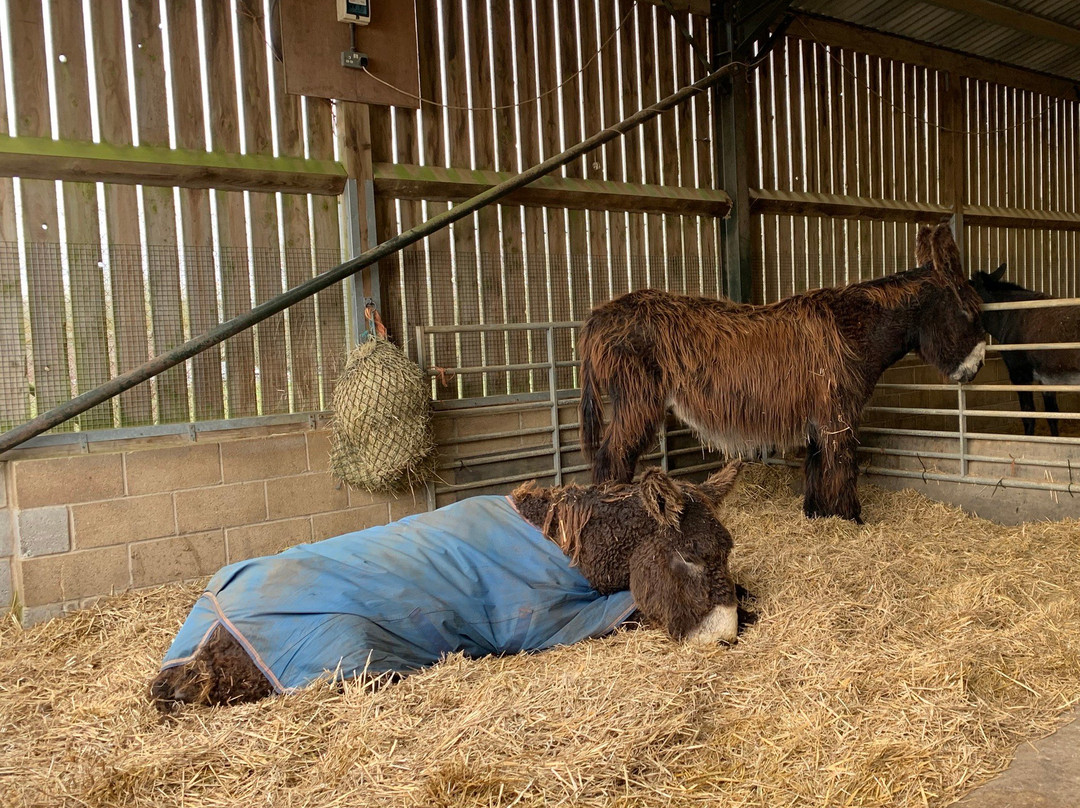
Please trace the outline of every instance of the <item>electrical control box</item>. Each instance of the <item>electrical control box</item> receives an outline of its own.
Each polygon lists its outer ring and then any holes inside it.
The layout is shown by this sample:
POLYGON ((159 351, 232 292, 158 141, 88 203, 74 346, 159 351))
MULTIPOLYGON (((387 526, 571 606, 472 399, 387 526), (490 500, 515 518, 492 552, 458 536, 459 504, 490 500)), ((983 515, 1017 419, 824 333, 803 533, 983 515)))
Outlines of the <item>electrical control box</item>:
POLYGON ((369 0, 337 0, 338 18, 339 21, 359 25, 368 25, 370 22, 370 4, 369 0))
POLYGON ((360 3, 357 10, 370 15, 370 5, 377 6, 370 20, 358 20, 353 14, 339 19, 339 12, 347 7, 338 0, 274 0, 278 4, 285 91, 292 94, 375 105, 418 109, 420 94, 417 18, 415 0, 386 0, 360 3))

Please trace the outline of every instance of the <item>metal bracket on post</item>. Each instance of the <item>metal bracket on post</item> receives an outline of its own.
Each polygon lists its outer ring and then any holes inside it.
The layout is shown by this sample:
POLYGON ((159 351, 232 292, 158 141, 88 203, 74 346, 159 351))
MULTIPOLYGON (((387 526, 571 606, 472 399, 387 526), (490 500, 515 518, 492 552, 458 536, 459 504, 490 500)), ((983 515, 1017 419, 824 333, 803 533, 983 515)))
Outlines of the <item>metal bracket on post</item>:
POLYGON ((957 248, 962 259, 966 261, 965 248, 964 215, 962 210, 958 205, 956 210, 950 218, 949 223, 957 248))
MULTIPOLYGON (((372 180, 364 180, 364 199, 361 205, 359 186, 357 180, 350 178, 347 182, 344 196, 347 222, 347 241, 350 259, 377 245, 375 234, 374 189, 372 180), (362 243, 361 214, 365 217, 368 235, 367 244, 362 243)), ((376 310, 381 309, 381 288, 378 262, 368 268, 356 273, 350 277, 353 318, 356 343, 362 342, 370 336, 369 318, 365 314, 366 307, 372 302, 376 310), (369 278, 370 294, 364 294, 364 278, 369 278)))

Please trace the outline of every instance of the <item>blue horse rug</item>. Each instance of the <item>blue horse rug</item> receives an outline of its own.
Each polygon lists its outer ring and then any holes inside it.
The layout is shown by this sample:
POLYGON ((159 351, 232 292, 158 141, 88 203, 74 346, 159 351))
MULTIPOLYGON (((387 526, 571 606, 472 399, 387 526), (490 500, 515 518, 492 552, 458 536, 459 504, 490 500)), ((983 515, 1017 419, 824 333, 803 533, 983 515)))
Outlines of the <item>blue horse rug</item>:
POLYGON ((635 605, 628 590, 604 596, 594 590, 557 545, 521 516, 507 497, 480 496, 392 523, 289 549, 276 555, 238 562, 222 568, 210 581, 165 656, 162 670, 188 662, 220 624, 242 645, 278 693, 301 688, 320 678, 334 675, 347 678, 363 673, 410 672, 433 664, 446 654, 457 652, 473 657, 550 648, 605 634, 626 620, 635 605))

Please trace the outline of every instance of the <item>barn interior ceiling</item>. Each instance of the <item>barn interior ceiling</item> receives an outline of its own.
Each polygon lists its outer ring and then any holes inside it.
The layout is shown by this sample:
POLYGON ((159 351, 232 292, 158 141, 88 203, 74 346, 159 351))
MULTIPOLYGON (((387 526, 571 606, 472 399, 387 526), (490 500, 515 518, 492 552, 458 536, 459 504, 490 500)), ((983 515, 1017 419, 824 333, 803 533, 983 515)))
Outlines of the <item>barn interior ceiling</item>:
MULTIPOLYGON (((1074 0, 901 0, 795 0, 790 5, 791 10, 827 17, 931 44, 1080 82, 1080 4, 1074 0)), ((708 0, 647 0, 659 5, 706 15, 714 4, 708 0)))
POLYGON ((791 9, 845 21, 886 33, 902 36, 930 44, 984 57, 1015 66, 1074 80, 1080 81, 1080 3, 1070 0, 904 0, 795 0, 791 9))

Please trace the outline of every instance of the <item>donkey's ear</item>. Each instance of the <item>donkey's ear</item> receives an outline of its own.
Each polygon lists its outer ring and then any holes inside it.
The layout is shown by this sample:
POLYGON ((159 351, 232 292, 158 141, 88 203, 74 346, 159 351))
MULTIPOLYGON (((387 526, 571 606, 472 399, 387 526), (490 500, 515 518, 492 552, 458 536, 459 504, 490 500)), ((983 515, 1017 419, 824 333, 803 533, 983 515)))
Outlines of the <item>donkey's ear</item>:
POLYGON ((1006 269, 1006 263, 1002 263, 989 277, 993 280, 1000 281, 1003 277, 1005 273, 1006 269))
POLYGON ((950 278, 965 282, 960 254, 952 233, 948 224, 941 224, 936 227, 932 233, 930 249, 935 270, 950 278))
POLYGON ((710 476, 700 487, 713 504, 718 504, 730 491, 742 466, 742 460, 735 460, 719 471, 710 476))
POLYGON ((916 239, 915 254, 917 266, 921 267, 931 262, 932 258, 931 249, 931 237, 932 231, 929 225, 922 225, 918 231, 916 239))

